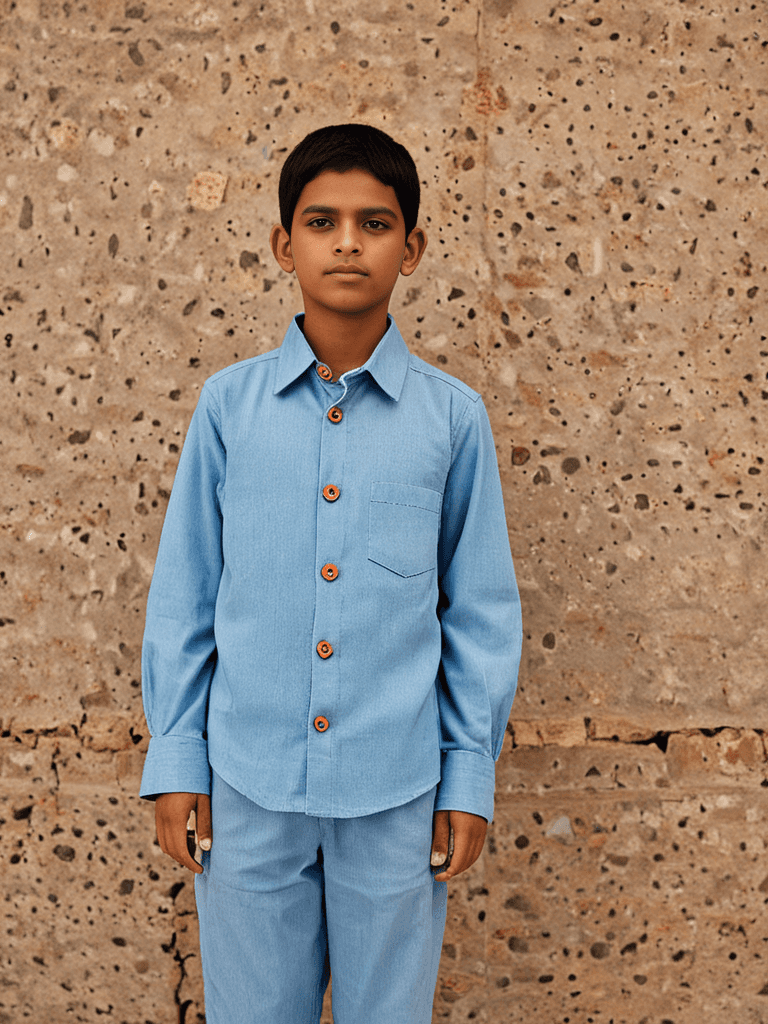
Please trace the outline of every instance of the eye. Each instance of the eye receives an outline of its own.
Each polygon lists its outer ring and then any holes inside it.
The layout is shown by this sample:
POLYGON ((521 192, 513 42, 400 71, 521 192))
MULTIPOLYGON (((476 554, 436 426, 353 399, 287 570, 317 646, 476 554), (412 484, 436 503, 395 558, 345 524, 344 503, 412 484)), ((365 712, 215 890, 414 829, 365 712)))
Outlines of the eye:
POLYGON ((366 222, 366 226, 375 231, 379 231, 386 230, 389 226, 384 222, 377 219, 371 219, 366 222))
POLYGON ((328 218, 324 217, 317 217, 308 222, 309 226, 323 228, 331 224, 331 222, 328 218))

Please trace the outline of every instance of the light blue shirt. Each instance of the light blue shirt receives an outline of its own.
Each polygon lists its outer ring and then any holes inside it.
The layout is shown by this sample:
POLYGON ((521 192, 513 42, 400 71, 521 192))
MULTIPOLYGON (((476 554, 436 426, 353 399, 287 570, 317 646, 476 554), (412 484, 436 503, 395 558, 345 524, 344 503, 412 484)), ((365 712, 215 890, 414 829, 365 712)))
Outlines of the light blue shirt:
POLYGON ((467 811, 492 820, 495 770, 516 685, 522 638, 520 606, 509 545, 495 448, 486 411, 476 391, 411 354, 393 321, 366 364, 329 383, 302 332, 300 315, 291 324, 280 348, 225 368, 206 380, 187 433, 166 515, 148 600, 142 660, 144 706, 151 737, 140 793, 210 792, 210 765, 234 788, 266 809, 340 818, 366 815, 406 803, 440 782, 436 808, 467 811))

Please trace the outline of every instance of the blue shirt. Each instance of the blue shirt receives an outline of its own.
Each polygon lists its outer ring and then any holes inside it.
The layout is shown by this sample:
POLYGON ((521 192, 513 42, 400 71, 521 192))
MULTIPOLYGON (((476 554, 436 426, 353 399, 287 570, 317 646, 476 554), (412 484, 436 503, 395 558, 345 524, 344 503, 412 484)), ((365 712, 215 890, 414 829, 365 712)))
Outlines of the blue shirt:
POLYGON ((166 792, 210 792, 210 766, 234 788, 267 809, 331 817, 363 816, 408 802, 440 782, 436 808, 467 811, 492 819, 495 770, 514 693, 521 649, 522 627, 493 438, 484 405, 475 391, 411 354, 393 321, 368 361, 334 383, 302 334, 300 315, 291 323, 280 348, 225 368, 206 380, 187 433, 166 515, 148 599, 142 661, 144 707, 151 737, 140 794, 149 797, 166 792))

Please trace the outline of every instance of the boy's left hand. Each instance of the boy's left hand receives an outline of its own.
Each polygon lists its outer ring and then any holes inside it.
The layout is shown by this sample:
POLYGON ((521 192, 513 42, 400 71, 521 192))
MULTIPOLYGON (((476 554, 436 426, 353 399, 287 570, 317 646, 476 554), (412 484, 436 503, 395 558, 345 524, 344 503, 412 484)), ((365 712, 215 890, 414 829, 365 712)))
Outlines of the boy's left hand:
POLYGON ((453 828, 454 838, 453 854, 448 868, 441 873, 434 875, 435 879, 441 881, 454 877, 468 868, 477 860, 483 848, 487 827, 487 820, 481 816, 454 810, 436 811, 433 817, 432 866, 439 866, 446 858, 449 846, 450 829, 453 828))

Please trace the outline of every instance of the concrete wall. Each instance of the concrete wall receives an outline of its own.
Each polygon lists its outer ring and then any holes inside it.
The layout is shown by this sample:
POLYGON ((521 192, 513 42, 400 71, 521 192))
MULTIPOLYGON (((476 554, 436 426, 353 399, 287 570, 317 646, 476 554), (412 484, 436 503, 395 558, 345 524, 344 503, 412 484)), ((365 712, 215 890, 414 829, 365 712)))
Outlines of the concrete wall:
POLYGON ((527 630, 520 685, 498 771, 497 812, 482 859, 452 887, 434 1020, 582 1024, 764 1024, 768 1019, 765 694, 766 399, 766 140, 768 9, 763 1, 465 0, 332 4, 326 1, 4 0, 0 4, 0 446, 3 492, 0 544, 2 961, 0 1021, 199 1023, 203 1008, 190 877, 153 846, 152 808, 135 796, 147 737, 141 709, 139 663, 145 596, 180 447, 202 383, 217 368, 275 346, 299 301, 298 288, 273 263, 267 245, 281 160, 308 129, 358 119, 384 127, 412 149, 424 182, 423 218, 431 240, 421 269, 394 294, 392 312, 412 349, 483 392, 494 426, 527 630))

